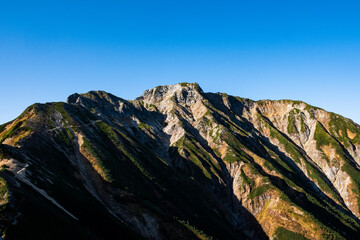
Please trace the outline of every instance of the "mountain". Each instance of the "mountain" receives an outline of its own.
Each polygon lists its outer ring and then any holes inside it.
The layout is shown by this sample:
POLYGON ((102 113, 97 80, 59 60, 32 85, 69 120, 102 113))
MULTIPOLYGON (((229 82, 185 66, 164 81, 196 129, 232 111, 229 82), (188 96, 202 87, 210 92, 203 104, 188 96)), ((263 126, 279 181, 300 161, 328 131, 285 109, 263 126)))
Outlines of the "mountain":
POLYGON ((360 229, 360 126, 351 120, 300 101, 282 100, 276 101, 266 100, 256 101, 220 93, 205 93, 197 83, 180 83, 175 85, 161 86, 148 90, 133 101, 125 100, 103 91, 93 91, 83 94, 72 94, 66 101, 31 105, 15 120, 0 126, 0 205, 1 209, 0 228, 4 239, 359 239, 360 229))

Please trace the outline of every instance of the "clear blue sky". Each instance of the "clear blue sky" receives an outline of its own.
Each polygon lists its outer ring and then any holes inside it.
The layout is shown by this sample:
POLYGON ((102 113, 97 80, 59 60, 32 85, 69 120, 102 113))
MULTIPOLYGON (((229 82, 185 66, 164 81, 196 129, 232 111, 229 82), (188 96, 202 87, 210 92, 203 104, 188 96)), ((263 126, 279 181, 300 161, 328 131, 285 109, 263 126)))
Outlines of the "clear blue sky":
POLYGON ((36 102, 65 101, 66 97, 75 92, 81 93, 91 90, 104 90, 126 99, 134 99, 147 89, 155 86, 183 82, 198 82, 204 91, 221 92, 254 99, 298 99, 343 115, 360 123, 360 1, 309 1, 305 0, 279 1, 215 1, 207 0, 157 1, 139 0, 119 1, 65 1, 21 1, 0 1, 0 124, 16 117, 28 106, 36 102))

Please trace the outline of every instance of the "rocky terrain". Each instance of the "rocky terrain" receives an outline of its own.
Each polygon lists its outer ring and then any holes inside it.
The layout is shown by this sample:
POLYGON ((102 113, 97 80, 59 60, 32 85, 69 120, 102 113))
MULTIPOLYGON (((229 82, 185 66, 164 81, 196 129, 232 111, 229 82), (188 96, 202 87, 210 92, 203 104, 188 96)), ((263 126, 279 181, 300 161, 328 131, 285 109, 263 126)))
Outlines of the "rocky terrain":
POLYGON ((181 83, 175 85, 161 86, 145 91, 143 95, 132 101, 125 100, 103 91, 93 91, 69 96, 66 103, 60 102, 31 105, 15 120, 0 126, 0 205, 1 209, 0 228, 3 239, 360 239, 360 126, 351 120, 300 101, 283 100, 275 101, 268 100, 254 101, 221 93, 204 93, 197 83, 181 83))

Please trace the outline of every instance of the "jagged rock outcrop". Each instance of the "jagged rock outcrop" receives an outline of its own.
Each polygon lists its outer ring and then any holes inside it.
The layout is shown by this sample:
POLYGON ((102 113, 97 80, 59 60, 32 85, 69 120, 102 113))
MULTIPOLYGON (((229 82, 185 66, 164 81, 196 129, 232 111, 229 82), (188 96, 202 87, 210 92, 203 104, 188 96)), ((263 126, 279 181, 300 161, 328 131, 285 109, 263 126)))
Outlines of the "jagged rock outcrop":
POLYGON ((161 86, 145 91, 143 95, 131 102, 102 91, 94 91, 84 94, 73 94, 63 103, 34 104, 28 108, 16 119, 0 127, 1 191, 2 201, 0 227, 4 239, 22 239, 29 235, 42 239, 54 238, 97 239, 113 239, 115 235, 127 239, 139 238, 152 239, 331 239, 356 239, 360 230, 360 126, 349 119, 299 101, 284 100, 274 101, 266 100, 254 101, 221 93, 206 93, 195 83, 182 83, 174 85, 161 86), (57 225, 65 226, 60 230, 57 225))

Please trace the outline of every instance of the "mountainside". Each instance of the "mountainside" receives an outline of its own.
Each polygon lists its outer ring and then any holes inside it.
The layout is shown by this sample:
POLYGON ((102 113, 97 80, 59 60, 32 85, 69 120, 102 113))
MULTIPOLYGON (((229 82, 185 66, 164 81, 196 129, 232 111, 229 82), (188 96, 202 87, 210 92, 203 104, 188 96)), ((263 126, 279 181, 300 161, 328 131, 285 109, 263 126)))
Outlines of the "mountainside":
POLYGON ((131 102, 102 91, 94 91, 69 96, 66 102, 35 104, 29 107, 15 120, 0 126, 0 205, 1 209, 0 230, 4 239, 360 239, 360 126, 349 119, 299 101, 284 100, 274 101, 266 100, 254 101, 221 93, 204 93, 197 83, 182 83, 174 85, 161 86, 145 91, 143 95, 131 102))

